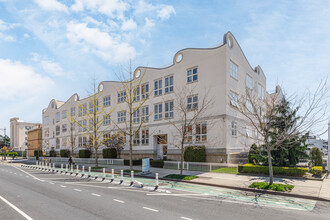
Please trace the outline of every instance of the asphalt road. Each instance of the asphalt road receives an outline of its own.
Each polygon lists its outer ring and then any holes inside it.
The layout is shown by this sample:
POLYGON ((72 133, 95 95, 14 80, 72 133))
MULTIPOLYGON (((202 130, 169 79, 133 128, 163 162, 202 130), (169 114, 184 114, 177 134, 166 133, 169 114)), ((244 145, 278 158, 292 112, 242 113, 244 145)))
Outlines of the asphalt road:
POLYGON ((330 219, 330 203, 322 202, 316 202, 311 211, 290 208, 290 206, 276 207, 269 205, 238 201, 234 199, 222 198, 208 195, 177 190, 166 190, 154 191, 132 187, 126 185, 122 186, 115 183, 106 183, 73 177, 67 175, 55 174, 21 167, 17 164, 9 165, 0 163, 0 219, 94 219, 187 219, 254 219, 330 219))

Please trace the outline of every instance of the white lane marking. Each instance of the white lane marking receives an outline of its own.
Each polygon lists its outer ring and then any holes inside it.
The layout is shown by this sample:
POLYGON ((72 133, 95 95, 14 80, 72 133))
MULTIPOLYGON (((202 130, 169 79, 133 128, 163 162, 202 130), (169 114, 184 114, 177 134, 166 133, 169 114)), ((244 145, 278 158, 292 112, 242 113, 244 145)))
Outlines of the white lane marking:
POLYGON ((68 186, 61 185, 59 186, 63 188, 67 187, 68 186))
POLYGON ((181 217, 181 219, 189 220, 193 220, 192 219, 185 217, 181 217))
POLYGON ((159 210, 154 209, 147 207, 143 207, 143 209, 150 210, 150 211, 159 212, 159 210))
POLYGON ((26 176, 24 177, 29 178, 29 176, 26 176))
POLYGON ((15 168, 26 174, 39 181, 40 181, 44 182, 42 180, 38 178, 23 170, 17 167, 13 167, 15 168))
POLYGON ((11 203, 1 196, 0 195, 0 199, 4 201, 6 203, 16 211, 24 217, 29 220, 33 220, 33 219, 21 210, 11 203))
POLYGON ((83 190, 77 189, 73 189, 76 191, 81 192, 83 190))
POLYGON ((49 182, 51 184, 55 184, 53 182, 49 182))
POLYGON ((115 201, 121 203, 125 203, 125 202, 121 200, 113 199, 115 201))
POLYGON ((180 194, 164 193, 150 193, 145 195, 150 195, 154 196, 158 195, 156 196, 211 196, 208 194, 196 194, 198 193, 190 194, 180 194))
POLYGON ((95 196, 100 197, 101 195, 93 193, 91 195, 95 196))

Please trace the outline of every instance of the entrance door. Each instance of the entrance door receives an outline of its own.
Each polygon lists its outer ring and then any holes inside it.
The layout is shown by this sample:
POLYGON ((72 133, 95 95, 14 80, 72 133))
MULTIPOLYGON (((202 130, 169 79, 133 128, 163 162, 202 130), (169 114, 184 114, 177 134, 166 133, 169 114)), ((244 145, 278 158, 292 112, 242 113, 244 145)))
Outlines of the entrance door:
POLYGON ((167 157, 167 135, 158 135, 157 138, 157 158, 166 159, 167 157))

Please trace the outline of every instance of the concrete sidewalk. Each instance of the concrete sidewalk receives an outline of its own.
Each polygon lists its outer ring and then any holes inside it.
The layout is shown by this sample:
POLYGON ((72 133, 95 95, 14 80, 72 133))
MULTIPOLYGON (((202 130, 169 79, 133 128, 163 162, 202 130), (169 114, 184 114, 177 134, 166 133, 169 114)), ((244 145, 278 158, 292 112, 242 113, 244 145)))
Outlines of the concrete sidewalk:
MULTIPOLYGON (((207 184, 215 186, 232 188, 239 189, 248 189, 248 186, 254 182, 269 181, 269 178, 264 176, 256 176, 236 174, 216 173, 207 172, 191 171, 184 171, 183 174, 186 175, 196 175, 200 177, 193 180, 186 182, 190 182, 198 184, 207 184)), ((330 201, 330 175, 322 181, 314 180, 310 180, 295 178, 280 178, 274 177, 274 183, 290 184, 295 186, 293 190, 289 193, 278 193, 280 194, 287 195, 289 194, 293 196, 302 197, 318 198, 323 199, 330 201)), ((151 174, 144 176, 150 177, 154 177, 157 172, 160 178, 164 178, 166 176, 170 174, 180 174, 180 170, 176 170, 150 167, 151 174)), ((128 170, 130 166, 128 166, 101 165, 106 168, 106 172, 111 172, 111 169, 115 169, 115 172, 120 172, 120 170, 128 170)), ((17 160, 14 162, 20 162, 24 163, 35 164, 35 161, 21 160, 17 160)), ((133 170, 142 170, 142 166, 133 166, 133 170)), ((93 164, 75 164, 78 165, 84 165, 86 170, 88 166, 93 166, 93 164)), ((261 192, 268 193, 266 190, 261 192)), ((11 162, 11 159, 6 162, 11 162)), ((57 166, 61 166, 58 163, 57 166)), ((138 175, 140 173, 135 173, 138 175)))

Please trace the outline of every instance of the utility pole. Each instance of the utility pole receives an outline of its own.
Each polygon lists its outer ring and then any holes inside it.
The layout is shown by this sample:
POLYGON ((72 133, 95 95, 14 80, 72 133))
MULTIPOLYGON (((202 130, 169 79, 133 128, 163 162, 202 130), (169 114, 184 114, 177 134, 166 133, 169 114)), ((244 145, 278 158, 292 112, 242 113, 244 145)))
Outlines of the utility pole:
POLYGON ((327 150, 328 155, 327 166, 328 172, 330 172, 330 146, 329 148, 330 144, 330 122, 328 122, 328 152, 327 150))

